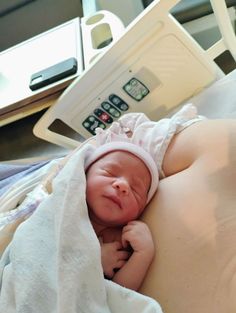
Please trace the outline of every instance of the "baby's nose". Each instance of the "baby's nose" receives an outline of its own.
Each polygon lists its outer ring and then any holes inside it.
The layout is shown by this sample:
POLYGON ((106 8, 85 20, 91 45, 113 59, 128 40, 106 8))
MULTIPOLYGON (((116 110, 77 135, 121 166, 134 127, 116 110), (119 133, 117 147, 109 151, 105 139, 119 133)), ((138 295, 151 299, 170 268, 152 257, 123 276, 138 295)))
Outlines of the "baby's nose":
POLYGON ((126 179, 120 178, 119 178, 113 183, 113 187, 123 194, 126 195, 130 194, 129 193, 129 190, 130 188, 128 183, 126 179))

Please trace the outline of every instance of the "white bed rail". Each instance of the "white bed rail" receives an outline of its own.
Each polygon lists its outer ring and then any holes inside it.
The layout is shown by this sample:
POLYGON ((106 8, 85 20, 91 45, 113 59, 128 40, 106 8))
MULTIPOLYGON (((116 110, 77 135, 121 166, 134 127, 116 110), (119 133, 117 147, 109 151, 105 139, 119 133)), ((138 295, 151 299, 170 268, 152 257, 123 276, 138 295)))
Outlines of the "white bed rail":
POLYGON ((220 40, 207 50, 207 52, 212 59, 216 58, 218 56, 226 50, 228 49, 230 52, 235 61, 236 61, 236 38, 234 30, 231 23, 226 4, 225 0, 210 0, 215 17, 219 28, 221 33, 222 38, 220 40))
MULTIPOLYGON (((50 125, 57 119, 62 121, 85 138, 91 137, 91 133, 86 130, 84 124, 90 124, 89 117, 96 120, 91 127, 102 126, 101 119, 94 115, 95 110, 100 109, 104 110, 102 104, 107 103, 113 106, 111 102, 111 95, 117 95, 128 107, 128 111, 144 111, 150 118, 160 119, 181 103, 194 95, 224 75, 213 59, 222 51, 228 49, 235 55, 235 39, 232 39, 232 26, 223 0, 212 0, 213 8, 219 22, 224 37, 215 46, 206 51, 202 49, 169 12, 180 0, 156 0, 149 5, 126 29, 121 37, 115 42, 110 45, 106 52, 98 57, 92 66, 85 70, 83 74, 72 83, 53 106, 49 109, 34 127, 34 134, 39 137, 50 142, 72 149, 82 143, 49 130, 50 125), (135 99, 135 92, 141 91, 147 93, 139 100, 135 99), (131 83, 133 78, 139 89, 131 87, 131 83), (132 89, 131 96, 125 87, 132 89), (223 11, 223 18, 219 17, 223 11), (229 30, 230 35, 226 35, 229 30)), ((105 127, 110 127, 104 121, 105 127)), ((113 116, 113 121, 118 118, 113 116)))

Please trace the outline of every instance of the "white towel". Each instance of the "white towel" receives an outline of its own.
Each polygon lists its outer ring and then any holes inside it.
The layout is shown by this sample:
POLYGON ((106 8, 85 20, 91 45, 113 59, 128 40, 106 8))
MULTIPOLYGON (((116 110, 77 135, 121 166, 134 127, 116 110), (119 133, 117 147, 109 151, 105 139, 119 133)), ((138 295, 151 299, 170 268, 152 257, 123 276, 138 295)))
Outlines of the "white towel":
POLYGON ((39 206, 32 216, 18 227, 11 243, 5 251, 0 261, 0 312, 9 313, 75 313, 79 312, 92 313, 120 312, 125 313, 132 312, 141 313, 162 312, 158 303, 152 299, 108 281, 104 280, 101 262, 100 247, 99 242, 89 220, 85 196, 86 180, 84 169, 84 158, 90 148, 88 144, 73 155, 53 181, 53 191, 39 206))

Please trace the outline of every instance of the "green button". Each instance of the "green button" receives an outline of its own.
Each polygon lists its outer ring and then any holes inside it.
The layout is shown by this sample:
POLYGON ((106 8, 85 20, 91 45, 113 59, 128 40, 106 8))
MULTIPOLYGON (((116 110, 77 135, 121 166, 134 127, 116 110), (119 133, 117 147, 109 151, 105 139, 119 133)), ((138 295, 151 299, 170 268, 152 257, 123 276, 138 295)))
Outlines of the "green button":
POLYGON ((89 121, 93 122, 94 120, 95 122, 95 117, 91 116, 89 117, 89 121))
POLYGON ((88 122, 84 122, 83 124, 85 128, 88 128, 90 124, 88 122))
POLYGON ((129 107, 125 104, 122 104, 120 107, 121 110, 126 111, 128 108, 129 107))
POLYGON ((143 96, 141 95, 143 94, 137 94, 135 98, 138 100, 141 100, 143 96))
POLYGON ((135 86, 139 83, 134 79, 130 81, 130 82, 132 86, 135 86))
POLYGON ((128 93, 131 89, 131 88, 130 84, 126 84, 128 85, 125 85, 125 89, 128 93))

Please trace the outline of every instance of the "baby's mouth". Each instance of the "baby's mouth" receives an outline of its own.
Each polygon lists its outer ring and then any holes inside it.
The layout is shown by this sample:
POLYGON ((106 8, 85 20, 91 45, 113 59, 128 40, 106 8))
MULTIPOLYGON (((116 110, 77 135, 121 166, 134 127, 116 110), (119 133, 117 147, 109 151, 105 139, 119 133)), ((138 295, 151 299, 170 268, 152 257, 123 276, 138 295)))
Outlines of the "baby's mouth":
POLYGON ((121 208, 121 203, 120 199, 116 196, 112 195, 105 197, 107 198, 116 204, 121 208))

